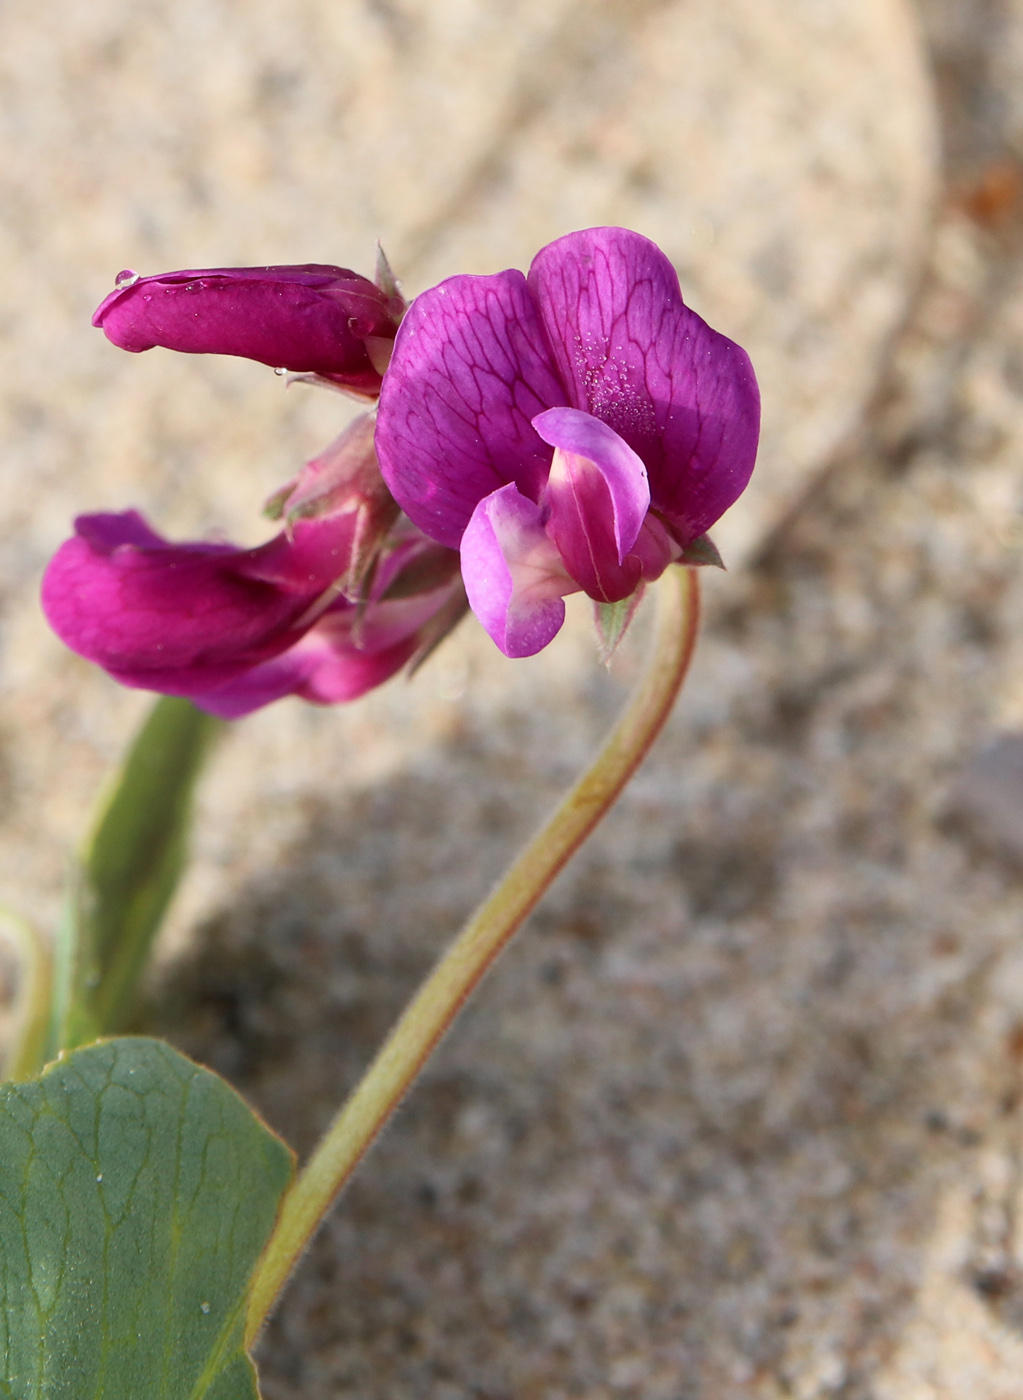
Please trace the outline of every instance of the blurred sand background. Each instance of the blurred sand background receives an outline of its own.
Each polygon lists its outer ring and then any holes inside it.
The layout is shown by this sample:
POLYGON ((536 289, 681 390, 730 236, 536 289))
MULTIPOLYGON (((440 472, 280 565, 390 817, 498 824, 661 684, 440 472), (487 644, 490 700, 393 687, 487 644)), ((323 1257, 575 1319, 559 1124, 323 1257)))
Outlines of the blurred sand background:
MULTIPOLYGON (((147 705, 59 647, 35 602, 42 568, 78 510, 138 506, 169 534, 261 539, 260 502, 343 424, 345 402, 238 361, 117 353, 88 322, 117 271, 296 261, 336 262, 370 272, 379 237, 411 295, 449 273, 525 266, 539 245, 575 227, 620 222, 654 237, 676 262, 688 300, 752 353, 764 394, 764 443, 754 487, 715 533, 732 570, 707 580, 709 623, 683 703, 630 791, 497 968, 311 1251, 260 1348, 266 1400, 610 1400, 1017 1399, 1023 1388, 1023 896, 1023 169, 1023 0, 226 0, 14 0, 0 10, 0 399, 3 556, 0 568, 0 901, 52 922, 66 858, 101 782, 147 705)), ((542 658, 511 664, 468 622, 416 679, 336 712, 286 702, 235 727, 202 786, 195 862, 169 928, 154 1027, 231 1078, 304 1153, 433 956, 600 736, 642 662, 638 634, 608 674, 598 668, 584 608, 542 658)))

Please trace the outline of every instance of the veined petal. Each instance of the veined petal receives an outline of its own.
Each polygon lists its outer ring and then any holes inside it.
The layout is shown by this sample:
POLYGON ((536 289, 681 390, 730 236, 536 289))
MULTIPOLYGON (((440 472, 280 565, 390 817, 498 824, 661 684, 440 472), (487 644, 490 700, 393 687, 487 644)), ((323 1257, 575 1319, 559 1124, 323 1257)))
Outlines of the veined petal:
POLYGON ((565 392, 553 369, 550 352, 523 275, 513 270, 490 276, 457 276, 416 297, 401 326, 381 395, 376 442, 382 473, 395 499, 420 529, 442 544, 456 548, 479 500, 512 481, 523 494, 536 501, 549 470, 550 452, 532 428, 532 419, 544 409, 567 403, 565 392))
POLYGON ((650 492, 646 469, 641 459, 613 429, 590 414, 570 408, 555 408, 538 415, 532 424, 544 441, 556 448, 545 497, 553 516, 558 514, 567 495, 573 497, 579 514, 585 522, 589 500, 598 508, 609 502, 612 516, 611 525, 617 552, 617 562, 621 563, 635 543, 650 505, 650 492), (599 477, 605 489, 602 493, 592 489, 594 475, 599 477))
POLYGON ((652 503, 671 523, 682 545, 706 531, 745 488, 753 467, 759 431, 759 395, 749 359, 740 347, 716 332, 684 304, 675 271, 663 253, 648 239, 621 228, 598 228, 565 236, 544 248, 531 263, 528 281, 546 331, 556 367, 572 404, 609 424, 642 458, 648 470, 652 503))
POLYGON ((511 483, 486 496, 475 509, 461 542, 462 575, 470 607, 500 649, 510 658, 534 655, 551 641, 563 624, 565 613, 563 597, 579 587, 566 571, 556 546, 544 529, 540 509, 511 483))

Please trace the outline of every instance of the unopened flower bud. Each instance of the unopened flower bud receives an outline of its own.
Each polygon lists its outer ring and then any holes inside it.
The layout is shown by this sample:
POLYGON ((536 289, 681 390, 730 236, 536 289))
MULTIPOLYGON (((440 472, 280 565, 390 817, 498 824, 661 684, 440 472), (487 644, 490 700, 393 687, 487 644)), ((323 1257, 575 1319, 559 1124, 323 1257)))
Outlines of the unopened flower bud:
POLYGON ((364 397, 376 398, 404 304, 398 292, 382 288, 351 270, 329 265, 308 265, 178 271, 143 278, 126 271, 95 313, 93 323, 118 347, 136 353, 158 346, 188 353, 210 353, 240 356, 295 373, 312 375, 364 397))

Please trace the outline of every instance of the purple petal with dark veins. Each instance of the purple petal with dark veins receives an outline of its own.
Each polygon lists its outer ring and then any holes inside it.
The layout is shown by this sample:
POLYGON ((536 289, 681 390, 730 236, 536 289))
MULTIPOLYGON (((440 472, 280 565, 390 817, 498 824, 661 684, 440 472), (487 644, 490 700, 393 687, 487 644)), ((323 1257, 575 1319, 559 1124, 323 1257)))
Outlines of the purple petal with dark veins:
POLYGON ((675 269, 655 245, 640 235, 619 228, 599 228, 569 235, 543 248, 531 265, 528 282, 546 330, 558 373, 567 388, 570 403, 609 424, 646 462, 653 506, 667 517, 682 544, 705 532, 744 489, 752 470, 759 432, 759 395, 751 365, 743 349, 713 330, 683 303, 675 269))
POLYGON ((401 325, 381 396, 376 441, 382 471, 393 496, 416 524, 438 542, 456 548, 479 500, 513 481, 523 494, 536 501, 547 476, 551 453, 532 428, 532 419, 544 409, 568 403, 563 388, 553 370, 550 353, 522 273, 510 270, 493 276, 456 276, 417 297, 401 325))
POLYGON ((546 646, 561 628, 565 615, 564 596, 579 587, 566 571, 556 546, 544 530, 540 509, 510 482, 480 501, 461 539, 462 576, 471 609, 500 649, 509 657, 531 656, 546 646))

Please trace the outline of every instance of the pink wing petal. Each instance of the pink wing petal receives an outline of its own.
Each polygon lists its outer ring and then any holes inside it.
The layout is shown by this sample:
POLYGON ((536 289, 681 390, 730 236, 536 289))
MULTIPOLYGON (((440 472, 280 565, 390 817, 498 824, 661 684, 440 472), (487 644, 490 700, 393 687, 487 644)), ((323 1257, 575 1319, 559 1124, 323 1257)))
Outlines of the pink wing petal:
POLYGON ((461 540, 462 575, 470 607, 500 649, 509 657, 531 656, 546 646, 560 630, 565 616, 563 597, 579 587, 566 571, 557 549, 544 530, 540 509, 511 483, 480 501, 461 540))
POLYGON ((529 271, 529 286, 540 311, 557 368, 573 405, 607 422, 642 458, 648 470, 652 505, 669 517, 683 544, 706 531, 743 490, 752 471, 759 431, 759 396, 750 361, 741 347, 714 331, 683 303, 676 272, 658 247, 640 235, 618 228, 599 228, 569 235, 540 250, 529 271))
POLYGON ((551 455, 530 424, 542 409, 567 403, 564 390, 552 369, 550 353, 523 275, 515 270, 489 276, 457 276, 422 294, 413 303, 400 328, 381 396, 376 442, 383 475, 394 497, 417 525, 438 542, 456 548, 479 500, 513 481, 525 495, 536 501, 546 477, 551 455))

